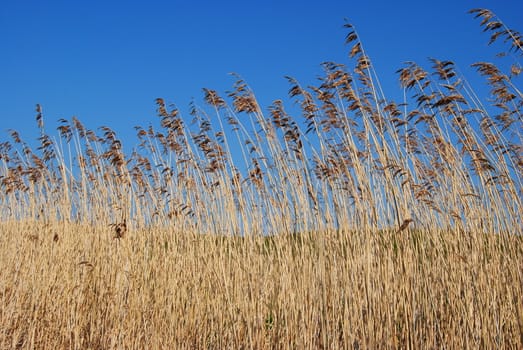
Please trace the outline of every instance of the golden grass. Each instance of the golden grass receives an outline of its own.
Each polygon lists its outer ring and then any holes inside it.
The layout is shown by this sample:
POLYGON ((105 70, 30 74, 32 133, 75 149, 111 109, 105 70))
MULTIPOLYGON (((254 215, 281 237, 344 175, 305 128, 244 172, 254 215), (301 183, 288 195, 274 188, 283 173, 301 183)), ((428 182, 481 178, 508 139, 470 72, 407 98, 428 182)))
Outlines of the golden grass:
POLYGON ((320 235, 262 237, 258 236, 245 238, 189 234, 158 229, 130 232, 126 239, 115 240, 110 229, 69 224, 5 223, 2 227, 1 282, 1 348, 282 348, 399 348, 486 348, 490 347, 519 348, 523 345, 523 275, 523 246, 521 237, 467 234, 447 231, 413 231, 399 235, 389 231, 371 235, 355 232, 331 232, 320 235), (64 238, 53 242, 55 232, 64 238))
MULTIPOLYGON (((353 26, 346 24, 352 67, 326 62, 320 86, 305 89, 291 77, 289 96, 298 102, 299 113, 286 109, 282 100, 274 101, 265 115, 247 84, 238 78, 227 100, 211 89, 204 89, 204 99, 211 113, 193 104, 190 113, 195 125, 189 127, 179 111, 157 98, 159 129, 137 127, 138 146, 129 155, 109 126, 90 131, 77 119, 60 121, 58 141, 45 132, 42 108, 37 106, 37 124, 42 132, 36 152, 15 131, 11 131, 12 142, 0 142, 0 348, 96 349, 193 348, 330 348, 523 348, 523 200, 522 95, 516 85, 521 65, 511 65, 506 73, 493 63, 481 62, 474 65, 491 89, 491 97, 481 100, 449 61, 432 60, 431 73, 411 62, 398 72, 407 99, 401 103, 385 100, 375 73, 353 26)), ((522 53, 520 33, 508 29, 488 10, 473 10, 494 41, 502 37, 517 56, 522 53)))

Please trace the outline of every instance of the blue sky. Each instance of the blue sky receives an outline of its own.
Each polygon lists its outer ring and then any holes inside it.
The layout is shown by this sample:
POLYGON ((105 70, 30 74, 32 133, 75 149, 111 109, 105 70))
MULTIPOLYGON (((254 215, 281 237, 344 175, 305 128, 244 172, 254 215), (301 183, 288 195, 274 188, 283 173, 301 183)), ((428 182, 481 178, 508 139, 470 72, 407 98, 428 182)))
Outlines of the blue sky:
POLYGON ((34 107, 36 103, 42 104, 48 133, 56 134, 57 119, 77 116, 89 129, 105 125, 115 130, 127 146, 134 146, 134 125, 157 124, 154 99, 161 96, 168 102, 174 102, 184 113, 191 99, 202 105, 202 87, 217 89, 223 96, 235 80, 227 74, 233 71, 241 75, 253 89, 264 109, 275 99, 286 98, 289 85, 283 77, 290 74, 304 85, 313 84, 321 73, 320 63, 326 61, 347 62, 348 49, 343 43, 346 33, 342 26, 346 17, 355 25, 367 53, 371 57, 387 96, 398 97, 400 91, 395 72, 406 61, 415 61, 428 67, 427 57, 453 60, 469 78, 475 76, 468 66, 476 61, 492 61, 497 50, 487 47, 488 35, 481 32, 478 21, 465 12, 476 7, 492 9, 510 28, 523 31, 523 1, 419 1, 275 1, 97 1, 3 1, 0 8, 0 141, 8 138, 7 129, 16 129, 28 140, 37 136, 34 107))

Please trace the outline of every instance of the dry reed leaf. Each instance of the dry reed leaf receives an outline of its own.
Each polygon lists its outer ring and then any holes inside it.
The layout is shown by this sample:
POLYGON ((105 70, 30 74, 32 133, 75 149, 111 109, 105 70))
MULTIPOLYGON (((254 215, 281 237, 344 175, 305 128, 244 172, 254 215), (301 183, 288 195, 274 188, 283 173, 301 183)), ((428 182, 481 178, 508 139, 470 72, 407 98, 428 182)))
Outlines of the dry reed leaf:
POLYGON ((407 229, 408 227, 413 221, 411 218, 406 218, 408 219, 404 219, 404 220, 396 232, 397 233, 399 233, 407 229))
POLYGON ((114 231, 114 239, 120 239, 124 237, 127 231, 127 228, 126 219, 124 219, 123 222, 109 225, 112 226, 114 231))

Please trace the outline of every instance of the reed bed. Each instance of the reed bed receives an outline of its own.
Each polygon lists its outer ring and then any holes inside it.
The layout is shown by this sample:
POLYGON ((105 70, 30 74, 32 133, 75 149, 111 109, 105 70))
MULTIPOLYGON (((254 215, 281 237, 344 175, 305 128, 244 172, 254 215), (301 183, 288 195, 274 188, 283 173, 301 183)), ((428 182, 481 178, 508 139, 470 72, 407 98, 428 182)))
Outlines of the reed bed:
MULTIPOLYGON (((46 133, 42 108, 38 104, 36 119, 41 134, 35 150, 14 130, 9 133, 12 140, 0 143, 0 311, 0 348, 330 348, 523 348, 522 141, 522 94, 517 87, 521 65, 483 62, 473 64, 490 90, 486 98, 477 93, 450 61, 430 60, 430 71, 411 61, 397 72, 406 99, 396 102, 385 99, 375 72, 353 25, 346 24, 350 64, 322 63, 325 73, 318 86, 304 87, 289 76, 291 105, 280 99, 264 110, 259 106, 254 93, 240 77, 225 97, 210 89, 204 89, 204 108, 192 103, 188 116, 162 99, 157 99, 158 126, 136 127, 138 143, 129 153, 110 127, 89 130, 76 118, 60 121, 57 137, 46 133)), ((523 51, 521 34, 506 27, 491 11, 478 9, 471 11, 494 42, 505 41, 509 58, 520 58, 523 51)))

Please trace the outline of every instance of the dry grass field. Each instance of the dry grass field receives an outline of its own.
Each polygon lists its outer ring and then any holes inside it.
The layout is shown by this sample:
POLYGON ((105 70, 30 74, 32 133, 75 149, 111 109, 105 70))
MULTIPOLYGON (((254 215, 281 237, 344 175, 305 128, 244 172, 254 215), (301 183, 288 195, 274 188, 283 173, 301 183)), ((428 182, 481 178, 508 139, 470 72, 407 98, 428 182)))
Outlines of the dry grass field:
MULTIPOLYGON (((204 89, 205 108, 193 104, 188 117, 158 98, 158 127, 136 128, 138 145, 129 152, 109 126, 90 131, 77 119, 61 120, 57 136, 46 132, 42 109, 38 105, 36 119, 41 132, 38 145, 33 148, 14 130, 0 148, 0 349, 243 349, 506 348, 523 348, 523 199, 522 95, 516 84, 522 66, 518 62, 506 65, 483 62, 474 64, 490 92, 483 98, 454 68, 454 62, 431 60, 429 70, 411 62, 398 71, 406 101, 391 102, 383 96, 376 75, 353 26, 346 24, 350 64, 323 63, 325 75, 316 87, 303 87, 291 77, 289 96, 297 104, 286 106, 279 99, 263 110, 246 83, 240 77, 226 97, 213 90, 204 89)), ((473 10, 492 41, 504 41, 509 57, 522 57, 522 35, 509 29, 488 10, 473 10)))

